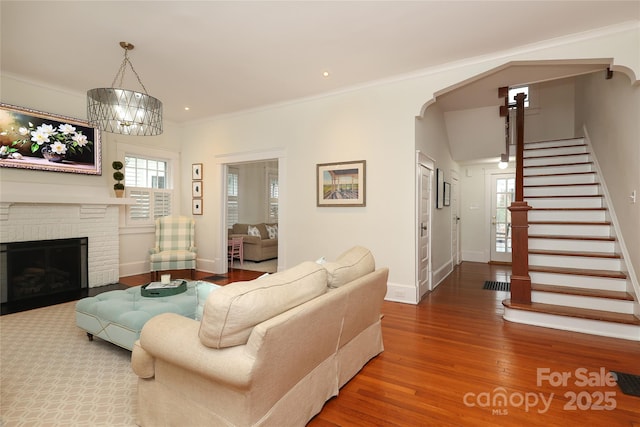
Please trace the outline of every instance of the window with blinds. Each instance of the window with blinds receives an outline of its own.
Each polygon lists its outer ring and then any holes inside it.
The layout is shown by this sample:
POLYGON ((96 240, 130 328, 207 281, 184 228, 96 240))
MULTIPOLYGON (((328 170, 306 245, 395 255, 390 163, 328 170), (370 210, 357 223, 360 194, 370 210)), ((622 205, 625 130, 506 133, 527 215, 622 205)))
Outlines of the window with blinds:
POLYGON ((227 229, 232 228, 233 225, 239 221, 239 208, 238 204, 239 184, 239 171, 237 168, 229 167, 227 174, 227 229))
POLYGON ((162 159, 156 159, 126 155, 124 164, 125 186, 127 196, 136 200, 137 204, 128 206, 128 213, 127 220, 131 223, 141 225, 146 223, 151 224, 156 218, 171 215, 172 190, 166 187, 168 183, 169 161, 162 159))
POLYGON ((273 223, 278 223, 278 196, 279 198, 278 176, 277 172, 267 172, 268 192, 268 213, 267 211, 268 222, 273 223))

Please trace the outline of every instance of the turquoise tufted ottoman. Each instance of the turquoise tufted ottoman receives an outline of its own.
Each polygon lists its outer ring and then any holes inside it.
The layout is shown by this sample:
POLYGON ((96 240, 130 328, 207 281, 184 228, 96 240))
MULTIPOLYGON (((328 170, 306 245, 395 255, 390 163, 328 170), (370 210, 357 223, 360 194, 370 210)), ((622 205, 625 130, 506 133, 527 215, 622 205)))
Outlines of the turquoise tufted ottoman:
POLYGON ((132 351, 134 343, 139 337, 143 326, 152 317, 158 314, 170 312, 179 314, 191 318, 200 318, 205 300, 210 292, 221 286, 201 281, 187 282, 187 290, 180 294, 164 297, 141 297, 141 286, 132 287, 125 290, 118 290, 105 292, 92 297, 83 298, 76 303, 76 323, 78 327, 86 331, 90 341, 95 336, 132 351))

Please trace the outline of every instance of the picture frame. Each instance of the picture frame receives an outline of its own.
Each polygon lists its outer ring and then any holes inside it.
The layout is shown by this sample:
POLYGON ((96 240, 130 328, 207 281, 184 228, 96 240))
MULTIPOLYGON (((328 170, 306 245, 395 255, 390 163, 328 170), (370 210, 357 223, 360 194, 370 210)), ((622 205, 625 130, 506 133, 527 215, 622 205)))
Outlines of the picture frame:
POLYGON ((87 121, 61 115, 49 113, 8 104, 0 103, 0 167, 81 174, 94 175, 102 175, 101 142, 101 134, 98 128, 90 126, 87 121))
POLYGON ((446 182, 444 182, 443 199, 443 205, 446 206, 450 206, 450 198, 451 188, 450 183, 446 182))
POLYGON ((202 198, 203 192, 203 182, 201 181, 192 181, 192 197, 195 198, 202 198))
POLYGON ((196 163, 192 164, 192 179, 195 180, 202 180, 203 178, 203 164, 201 163, 196 163))
POLYGON ((202 199, 193 199, 192 202, 192 214, 195 215, 202 215, 203 213, 203 203, 202 199))
POLYGON ((362 207, 366 206, 366 161, 363 160, 342 162, 316 164, 316 173, 317 207, 362 207))
POLYGON ((436 208, 439 209, 443 208, 444 196, 443 198, 444 186, 444 174, 441 169, 437 168, 436 171, 436 208))

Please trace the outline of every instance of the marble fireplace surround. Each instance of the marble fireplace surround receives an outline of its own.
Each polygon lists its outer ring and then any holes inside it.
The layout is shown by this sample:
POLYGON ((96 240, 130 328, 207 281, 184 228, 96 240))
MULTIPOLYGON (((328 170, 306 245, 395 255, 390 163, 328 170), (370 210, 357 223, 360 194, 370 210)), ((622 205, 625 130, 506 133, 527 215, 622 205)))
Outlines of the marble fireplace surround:
POLYGON ((119 228, 120 208, 128 204, 134 204, 136 200, 103 196, 78 196, 61 192, 44 194, 2 194, 0 201, 0 241, 4 243, 27 241, 88 237, 88 286, 91 288, 119 282, 119 228))

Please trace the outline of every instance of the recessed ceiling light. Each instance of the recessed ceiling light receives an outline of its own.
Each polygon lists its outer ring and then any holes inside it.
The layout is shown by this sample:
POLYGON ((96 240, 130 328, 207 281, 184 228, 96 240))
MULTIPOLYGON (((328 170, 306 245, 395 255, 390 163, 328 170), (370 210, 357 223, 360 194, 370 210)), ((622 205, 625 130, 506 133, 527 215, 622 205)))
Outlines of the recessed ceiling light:
POLYGON ((324 71, 323 74, 324 77, 329 77, 330 73, 328 71, 324 71))
POLYGON ((189 111, 190 109, 190 107, 186 106, 188 107, 184 107, 185 112, 186 111, 189 111))

